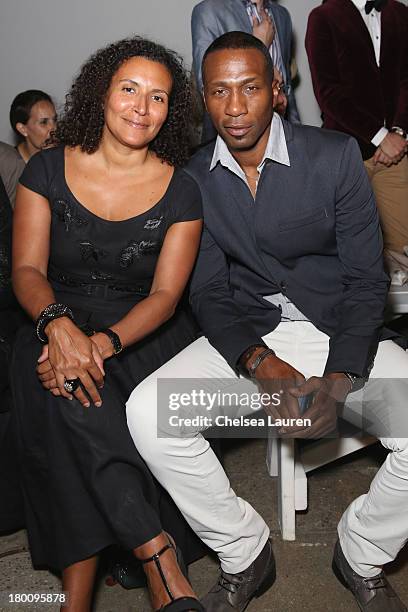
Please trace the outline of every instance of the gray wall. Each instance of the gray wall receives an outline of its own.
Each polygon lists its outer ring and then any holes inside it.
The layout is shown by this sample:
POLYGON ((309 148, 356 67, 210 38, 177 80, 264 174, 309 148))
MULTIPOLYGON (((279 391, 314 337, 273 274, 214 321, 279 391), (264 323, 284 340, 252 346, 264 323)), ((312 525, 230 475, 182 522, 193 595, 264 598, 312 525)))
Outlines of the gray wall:
MULTIPOLYGON (((183 55, 189 66, 191 61, 190 17, 192 8, 199 0, 32 0, 31 0, 1 0, 0 29, 0 140, 14 142, 8 119, 9 106, 16 93, 31 88, 43 89, 55 98, 57 105, 61 105, 72 78, 81 64, 93 51, 109 42, 133 33, 144 34, 172 47, 183 55)), ((299 67, 300 83, 296 93, 303 122, 320 125, 319 111, 313 95, 306 55, 304 51, 304 37, 308 13, 322 0, 281 0, 281 4, 287 7, 292 16, 296 42, 296 57, 299 67)))

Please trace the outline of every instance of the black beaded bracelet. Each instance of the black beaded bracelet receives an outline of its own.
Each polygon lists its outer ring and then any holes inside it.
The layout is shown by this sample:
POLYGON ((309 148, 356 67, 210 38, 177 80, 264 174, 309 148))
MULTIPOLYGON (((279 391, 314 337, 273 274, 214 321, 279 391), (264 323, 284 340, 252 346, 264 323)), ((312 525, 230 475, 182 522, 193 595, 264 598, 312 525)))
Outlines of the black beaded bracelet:
POLYGON ((108 336, 112 344, 114 352, 114 356, 120 353, 123 349, 121 341, 118 335, 114 331, 109 328, 105 328, 107 329, 99 330, 99 333, 102 333, 108 336))
POLYGON ((66 305, 57 303, 52 303, 45 308, 40 314, 36 322, 36 332, 37 336, 41 343, 46 344, 48 343, 48 339, 45 333, 45 328, 51 321, 65 316, 69 318, 73 321, 74 317, 72 310, 66 305))

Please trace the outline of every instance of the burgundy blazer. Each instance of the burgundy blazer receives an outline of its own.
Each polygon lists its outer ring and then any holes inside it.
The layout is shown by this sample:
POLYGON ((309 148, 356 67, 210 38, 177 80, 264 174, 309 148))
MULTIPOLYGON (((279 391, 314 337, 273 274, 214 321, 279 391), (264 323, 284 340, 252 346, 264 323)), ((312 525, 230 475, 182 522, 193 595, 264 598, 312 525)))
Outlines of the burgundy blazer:
POLYGON ((315 95, 322 111, 323 127, 338 130, 354 136, 358 141, 364 159, 371 157, 376 152, 371 140, 384 124, 387 128, 399 126, 408 131, 408 8, 396 0, 389 0, 381 14, 381 44, 380 67, 377 66, 373 44, 368 30, 358 10, 351 0, 328 0, 323 4, 314 9, 309 16, 306 38, 306 45, 315 95))

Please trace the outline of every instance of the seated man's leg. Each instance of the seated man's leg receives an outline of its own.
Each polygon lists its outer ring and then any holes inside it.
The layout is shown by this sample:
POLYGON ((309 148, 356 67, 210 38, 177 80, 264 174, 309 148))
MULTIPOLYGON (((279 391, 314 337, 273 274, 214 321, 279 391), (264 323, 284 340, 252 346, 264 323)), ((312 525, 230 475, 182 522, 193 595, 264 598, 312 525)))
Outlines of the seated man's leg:
POLYGON ((372 159, 366 161, 365 164, 370 177, 378 208, 384 239, 384 248, 390 249, 399 253, 403 253, 403 248, 408 246, 408 217, 407 213, 408 191, 408 156, 405 156, 398 164, 394 164, 389 167, 380 164, 374 165, 372 159))
POLYGON ((385 341, 380 343, 368 386, 369 393, 372 378, 372 388, 379 387, 387 405, 381 406, 379 400, 372 403, 372 412, 370 416, 370 400, 364 402, 367 419, 372 422, 375 429, 377 423, 380 430, 384 427, 388 431, 384 439, 384 431, 379 431, 380 442, 391 451, 372 482, 368 493, 361 496, 352 502, 344 514, 339 524, 338 531, 342 550, 351 568, 360 576, 373 577, 379 574, 383 565, 395 558, 408 539, 408 412, 406 408, 408 380, 408 354, 391 341, 385 341))
POLYGON ((244 500, 236 496, 222 467, 209 444, 199 432, 204 428, 197 426, 195 434, 190 437, 158 437, 157 418, 157 379, 213 379, 207 381, 215 390, 233 387, 238 379, 235 373, 221 356, 204 338, 200 338, 146 379, 134 390, 127 403, 127 415, 129 428, 136 446, 156 478, 168 491, 193 529, 206 544, 218 553, 223 571, 233 574, 243 571, 259 556, 269 536, 269 528, 257 512, 244 500))

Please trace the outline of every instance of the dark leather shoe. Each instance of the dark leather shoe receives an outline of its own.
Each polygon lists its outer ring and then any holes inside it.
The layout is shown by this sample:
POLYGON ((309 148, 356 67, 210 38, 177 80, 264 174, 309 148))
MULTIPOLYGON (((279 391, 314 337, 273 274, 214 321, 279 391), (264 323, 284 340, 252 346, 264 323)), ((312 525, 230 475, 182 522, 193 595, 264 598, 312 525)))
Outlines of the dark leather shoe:
POLYGON ((247 607, 253 597, 259 597, 271 587, 275 580, 276 576, 276 569, 271 540, 268 540, 261 552, 255 560, 247 569, 240 573, 236 574, 229 574, 221 570, 220 576, 217 583, 201 601, 204 607, 207 612, 243 612, 247 607))
POLYGON ((364 612, 407 612, 407 608, 402 602, 392 588, 383 572, 372 578, 364 578, 353 571, 346 559, 342 551, 339 540, 335 546, 333 560, 333 570, 336 576, 343 585, 352 592, 360 608, 364 612))

